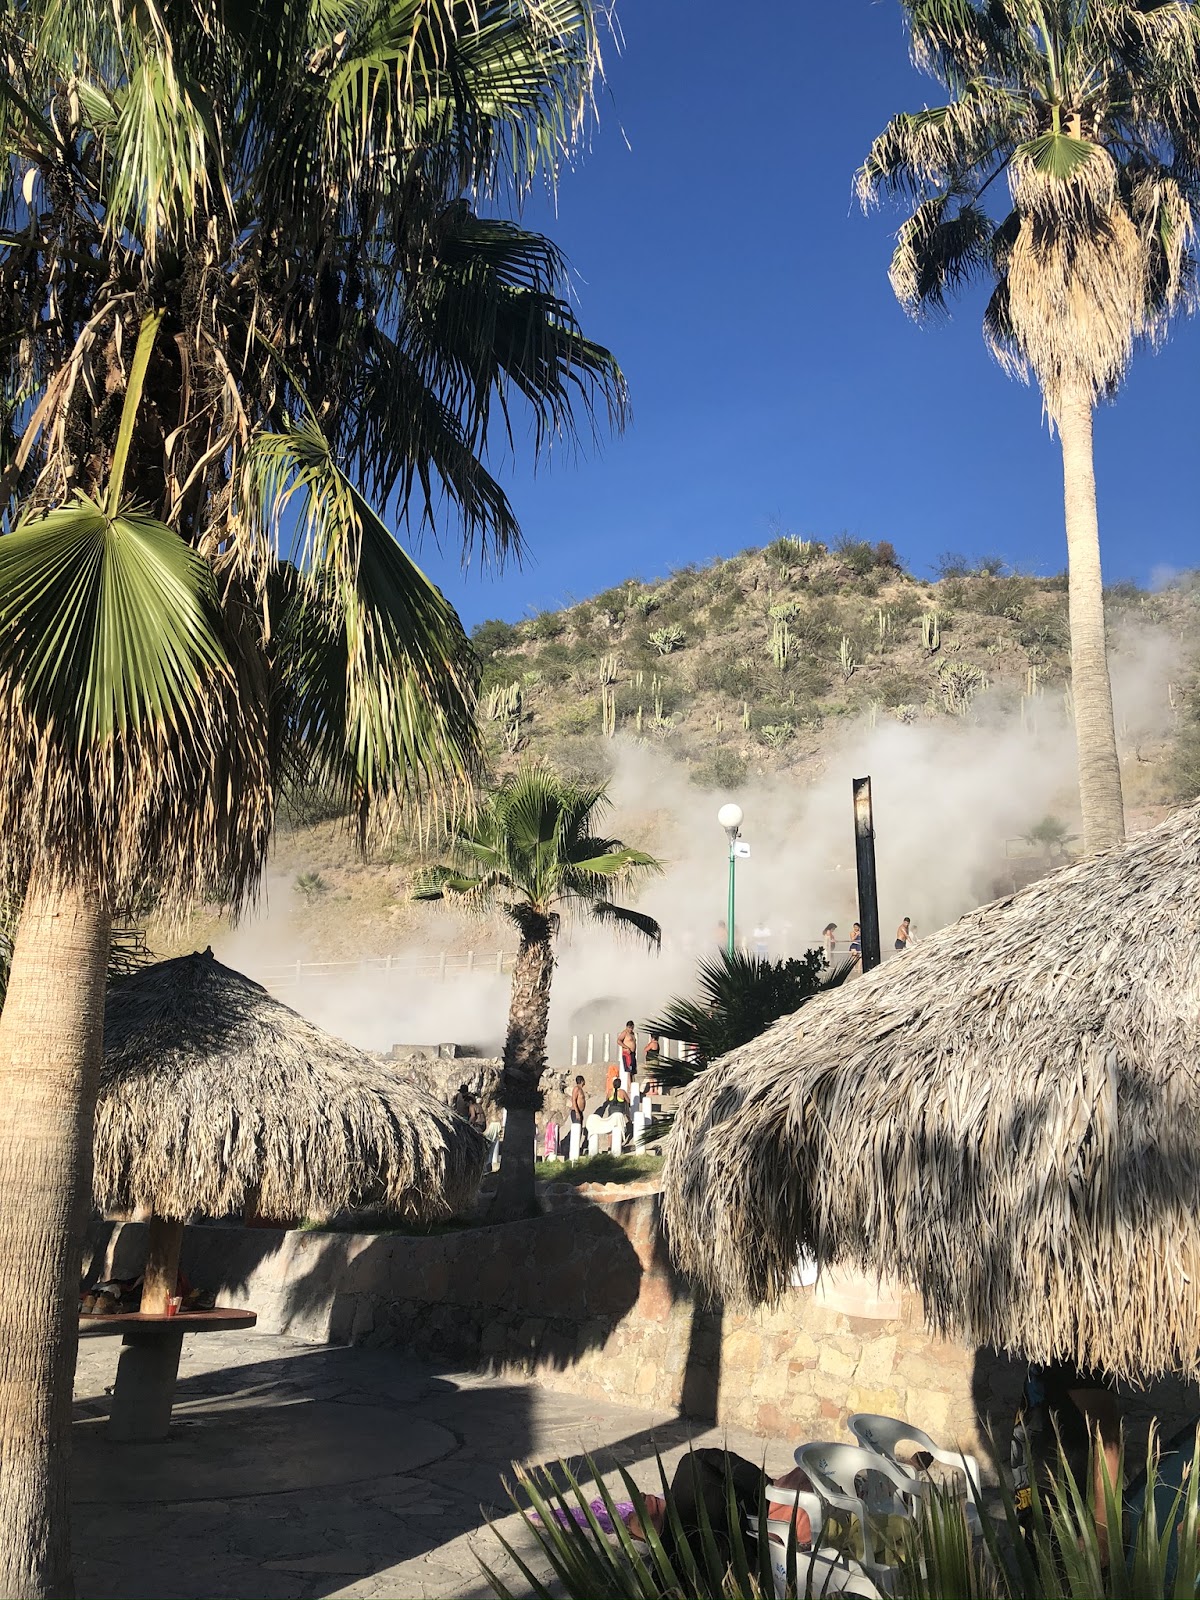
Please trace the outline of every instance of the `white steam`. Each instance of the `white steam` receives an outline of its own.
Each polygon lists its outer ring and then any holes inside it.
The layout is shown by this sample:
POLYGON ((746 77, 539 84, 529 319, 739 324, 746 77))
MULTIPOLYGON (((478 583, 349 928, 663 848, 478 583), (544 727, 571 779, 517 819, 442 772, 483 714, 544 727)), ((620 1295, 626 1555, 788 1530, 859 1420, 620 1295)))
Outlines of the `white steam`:
MULTIPOLYGON (((751 857, 738 865, 736 929, 747 944, 763 928, 771 955, 799 954, 819 943, 824 924, 836 921, 843 950, 857 915, 851 787, 854 777, 872 777, 882 943, 888 952, 901 917, 910 916, 919 937, 1013 887, 1013 857, 1030 853, 1021 838, 1047 814, 1078 830, 1074 745, 1067 697, 1058 689, 1019 709, 997 695, 978 698, 968 719, 939 718, 902 725, 885 712, 850 727, 816 770, 759 777, 731 793, 699 791, 666 749, 615 740, 610 830, 626 842, 650 849, 665 862, 666 874, 645 888, 637 904, 659 920, 665 937, 658 956, 601 928, 569 927, 561 938, 552 1001, 551 1064, 569 1066, 571 1034, 594 1034, 598 1061, 605 1032, 612 1041, 628 1016, 642 1024, 675 995, 692 992, 697 958, 716 949, 726 906, 727 846, 716 812, 731 797, 741 805, 751 857)), ((282 997, 322 1026, 367 1048, 455 1041, 498 1054, 507 1011, 508 979, 483 970, 439 980, 405 971, 405 965, 448 946, 462 927, 437 907, 423 909, 417 936, 395 952, 393 970, 345 968, 278 987, 279 967, 315 953, 302 943, 288 916, 289 891, 277 884, 269 913, 215 941, 220 958, 276 984, 282 997)), ((1141 630, 1117 640, 1112 660, 1116 716, 1123 749, 1131 755, 1169 731, 1177 645, 1161 631, 1141 630)), ((494 953, 499 937, 492 923, 457 943, 494 953)))

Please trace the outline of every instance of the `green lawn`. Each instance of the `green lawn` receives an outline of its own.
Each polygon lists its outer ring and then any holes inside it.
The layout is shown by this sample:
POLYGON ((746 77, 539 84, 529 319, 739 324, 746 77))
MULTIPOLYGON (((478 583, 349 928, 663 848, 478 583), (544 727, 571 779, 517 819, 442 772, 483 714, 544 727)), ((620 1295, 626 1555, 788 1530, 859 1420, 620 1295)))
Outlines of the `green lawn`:
POLYGON ((656 1175, 661 1171, 663 1160, 662 1156, 633 1154, 614 1156, 607 1151, 594 1156, 584 1158, 574 1163, 562 1160, 538 1163, 537 1179, 544 1182, 565 1182, 576 1185, 588 1183, 629 1183, 656 1175))

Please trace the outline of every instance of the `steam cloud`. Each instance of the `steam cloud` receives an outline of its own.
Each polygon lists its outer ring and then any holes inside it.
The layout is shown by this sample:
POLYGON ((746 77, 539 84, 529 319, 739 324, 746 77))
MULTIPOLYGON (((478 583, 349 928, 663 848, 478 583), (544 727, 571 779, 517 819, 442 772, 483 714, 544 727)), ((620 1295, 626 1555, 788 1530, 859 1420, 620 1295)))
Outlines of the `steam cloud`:
MULTIPOLYGON (((818 769, 759 777, 732 793, 700 791, 667 748, 615 740, 612 829, 617 836, 658 854, 668 870, 645 888, 637 904, 660 921, 665 936, 660 956, 598 928, 568 927, 561 936, 552 1002, 550 1064, 570 1065, 570 1036, 594 1034, 598 1062, 606 1032, 614 1040, 626 1017, 651 1018, 673 994, 692 991, 697 958, 716 949, 726 903, 727 851, 715 813, 731 797, 743 807, 751 858, 738 866, 737 929, 746 943, 762 928, 771 955, 800 954, 817 944, 824 924, 836 921, 843 950, 857 914, 850 780, 869 774, 873 778, 881 931, 885 952, 903 915, 910 916, 920 937, 1012 887, 1006 853, 1047 813, 1078 827, 1074 741, 1066 697, 1054 689, 1020 709, 1000 694, 978 697, 967 720, 936 719, 901 725, 886 712, 849 726, 818 769)), ((403 957, 434 953, 451 942, 449 912, 429 906, 407 951, 396 953, 396 972, 353 969, 281 990, 282 997, 320 1025, 368 1049, 452 1040, 498 1054, 507 1011, 508 979, 480 971, 440 982, 403 976, 403 957)), ((1123 752, 1133 753, 1167 733, 1172 716, 1168 690, 1178 646, 1160 630, 1142 629, 1116 639, 1112 660, 1116 717, 1123 752)), ((266 914, 217 940, 218 956, 254 976, 298 959, 312 960, 288 919, 289 888, 277 881, 266 914)), ((486 923, 467 936, 481 950, 496 950, 498 934, 486 923)))

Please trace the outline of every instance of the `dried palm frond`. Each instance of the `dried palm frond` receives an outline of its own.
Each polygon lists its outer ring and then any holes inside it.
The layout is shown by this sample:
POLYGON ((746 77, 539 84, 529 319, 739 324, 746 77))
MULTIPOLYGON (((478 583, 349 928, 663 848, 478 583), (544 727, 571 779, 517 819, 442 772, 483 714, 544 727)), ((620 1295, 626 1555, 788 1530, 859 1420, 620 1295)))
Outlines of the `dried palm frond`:
POLYGON ((876 971, 809 1005, 703 1073, 678 1110, 664 1174, 665 1213, 673 1249, 687 1272, 733 1301, 775 1301, 788 1290, 799 1254, 897 1277, 922 1294, 929 1323, 943 1332, 1043 1361, 1062 1356, 1122 1374, 1171 1370, 1200 1374, 1200 810, 1194 806, 1124 846, 1056 872, 1018 894, 972 913, 876 971))
POLYGON ((388 1065, 317 1028, 253 982, 204 952, 148 966, 112 984, 106 1010, 104 1067, 95 1118, 93 1190, 96 1204, 103 1209, 149 1208, 157 1215, 184 1219, 196 1213, 218 1216, 240 1211, 252 1195, 265 1216, 323 1218, 338 1210, 367 1205, 420 1221, 446 1218, 475 1198, 487 1146, 478 1131, 388 1065))

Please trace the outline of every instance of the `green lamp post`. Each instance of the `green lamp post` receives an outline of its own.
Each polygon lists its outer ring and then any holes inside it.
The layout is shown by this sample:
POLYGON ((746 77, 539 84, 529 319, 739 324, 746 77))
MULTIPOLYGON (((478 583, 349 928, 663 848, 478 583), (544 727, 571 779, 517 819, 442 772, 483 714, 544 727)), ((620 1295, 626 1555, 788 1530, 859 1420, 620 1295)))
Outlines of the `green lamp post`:
POLYGON ((731 958, 735 951, 735 889, 737 848, 744 811, 735 803, 726 803, 718 813, 718 821, 727 834, 729 849, 727 926, 727 953, 731 958))

